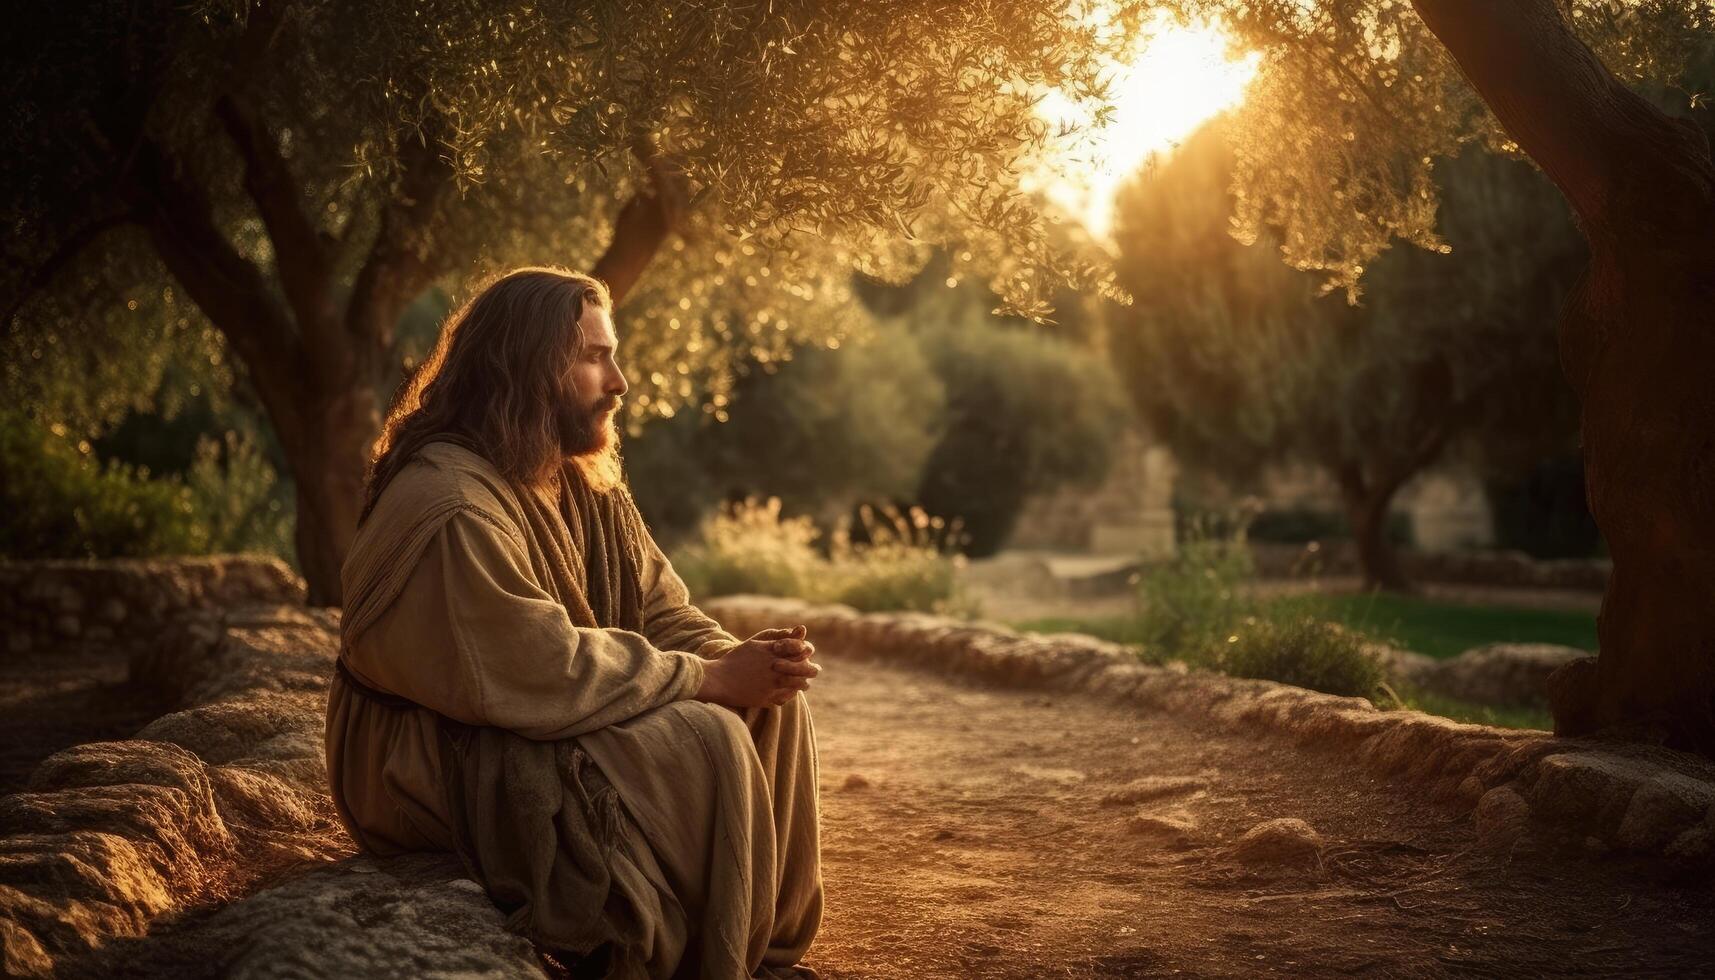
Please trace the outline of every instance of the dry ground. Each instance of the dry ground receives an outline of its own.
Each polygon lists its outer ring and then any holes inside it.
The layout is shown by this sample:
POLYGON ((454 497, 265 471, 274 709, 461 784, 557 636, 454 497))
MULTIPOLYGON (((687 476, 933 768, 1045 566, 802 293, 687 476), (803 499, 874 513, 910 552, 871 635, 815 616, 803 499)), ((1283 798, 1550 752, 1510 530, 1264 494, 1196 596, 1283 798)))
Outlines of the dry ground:
POLYGON ((1707 972, 1715 952, 1715 894, 1709 883, 1676 882, 1613 857, 1593 858, 1576 847, 1537 841, 1500 856, 1477 852, 1468 819, 1334 758, 1207 730, 1179 718, 1149 717, 1079 699, 967 686, 924 673, 850 660, 827 664, 810 697, 820 745, 826 909, 822 934, 806 961, 832 980, 861 977, 1450 976, 1689 976, 1707 972), (1223 859, 1224 848, 1261 820, 1302 817, 1324 835, 1328 848, 1323 871, 1272 876, 1223 859), (1141 804, 1104 805, 1103 797, 1146 777, 1189 777, 1201 786, 1141 804), (1196 827, 1184 836, 1135 828, 1138 812, 1170 814, 1196 827))
MULTIPOLYGON (((1477 851, 1468 818, 1334 757, 1207 729, 1180 717, 1148 716, 1081 698, 985 688, 873 662, 835 658, 827 662, 810 698, 820 747, 826 911, 822 933, 806 961, 830 980, 856 978, 1258 976, 1707 976, 1715 950, 1715 888, 1708 881, 1672 880, 1662 869, 1586 854, 1576 843, 1533 841, 1504 856, 1477 851), (1323 834, 1328 848, 1321 870, 1249 869, 1228 859, 1227 846, 1259 821, 1301 817, 1323 834), (1153 777, 1182 777, 1177 789, 1149 801, 1112 805, 1103 798, 1153 777), (1164 815, 1182 829, 1151 827, 1139 815, 1164 815)), ((18 780, 31 757, 76 741, 129 734, 151 709, 116 685, 121 667, 96 657, 25 663, 15 658, 0 672, 9 783, 18 780)))

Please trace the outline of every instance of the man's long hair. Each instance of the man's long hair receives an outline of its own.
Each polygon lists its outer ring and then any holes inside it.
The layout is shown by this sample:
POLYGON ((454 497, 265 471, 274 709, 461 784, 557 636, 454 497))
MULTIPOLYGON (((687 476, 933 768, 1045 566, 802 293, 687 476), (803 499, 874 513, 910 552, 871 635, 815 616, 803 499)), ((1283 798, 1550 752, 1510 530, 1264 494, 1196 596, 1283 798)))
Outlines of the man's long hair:
POLYGON ((566 373, 585 345, 580 322, 588 304, 610 309, 609 292, 599 279, 555 267, 522 267, 492 278, 448 318, 432 351, 395 393, 373 455, 360 522, 367 517, 388 482, 424 444, 451 433, 481 447, 482 455, 508 480, 525 485, 543 482, 557 470, 566 458, 557 419, 571 393, 566 373))

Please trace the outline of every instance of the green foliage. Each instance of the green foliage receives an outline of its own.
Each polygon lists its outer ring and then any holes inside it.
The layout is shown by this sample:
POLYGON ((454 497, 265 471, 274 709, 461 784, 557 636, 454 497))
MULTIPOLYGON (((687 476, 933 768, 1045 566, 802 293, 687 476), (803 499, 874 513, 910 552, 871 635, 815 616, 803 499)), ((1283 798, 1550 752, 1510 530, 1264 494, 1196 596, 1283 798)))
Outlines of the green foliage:
POLYGON ((1593 651, 1597 648, 1596 617, 1592 611, 1523 608, 1500 605, 1477 605, 1386 593, 1368 593, 1352 595, 1309 595, 1277 598, 1264 606, 1269 615, 1288 617, 1312 616, 1334 622, 1396 646, 1438 658, 1450 658, 1475 647, 1494 642, 1534 642, 1558 644, 1593 651))
POLYGON ((1247 616, 1223 644, 1215 648, 1214 663, 1223 672, 1236 677, 1266 679, 1342 696, 1373 697, 1382 687, 1386 676, 1379 660, 1367 650, 1364 638, 1335 624, 1310 617, 1290 617, 1247 616))
POLYGON ((652 524, 670 536, 691 527, 719 502, 755 496, 777 496, 789 512, 812 514, 828 524, 866 501, 911 498, 944 418, 944 391, 915 338, 893 324, 877 324, 835 349, 820 345, 800 349, 786 362, 748 365, 729 396, 716 396, 717 409, 652 421, 626 442, 626 459, 639 505, 652 524))
POLYGON ((251 438, 238 431, 226 431, 219 440, 206 437, 199 441, 194 461, 184 479, 199 532, 199 550, 210 553, 261 552, 289 559, 293 556, 294 515, 274 469, 251 438))
POLYGON ((88 440, 73 440, 64 426, 45 427, 20 412, 5 411, 0 413, 0 503, 8 518, 0 526, 0 554, 17 559, 138 557, 244 551, 290 554, 291 519, 276 491, 274 471, 251 442, 234 433, 222 442, 204 439, 186 476, 152 477, 146 467, 96 459, 88 440))
MULTIPOLYGON (((1349 521, 1343 513, 1305 507, 1268 508, 1257 514, 1248 525, 1247 537, 1255 541, 1301 544, 1316 541, 1345 540, 1352 537, 1349 521)), ((1389 515, 1386 532, 1389 541, 1398 546, 1408 546, 1414 541, 1410 514, 1396 512, 1389 515)))
POLYGON ((1108 473, 1112 448, 1130 417, 1118 379, 1103 358, 1090 350, 1031 325, 995 321, 956 294, 948 302, 923 304, 911 313, 931 363, 946 390, 947 416, 942 435, 927 461, 916 500, 930 512, 960 519, 969 537, 968 554, 990 555, 1004 544, 1027 497, 1066 484, 1095 485, 1108 473))
POLYGON ((1146 649, 1164 656, 1200 660, 1224 641, 1238 622, 1252 610, 1253 604, 1243 591, 1255 574, 1242 524, 1234 534, 1213 533, 1200 521, 1182 538, 1174 558, 1144 570, 1138 583, 1138 634, 1146 649))
POLYGON ((724 509, 703 523, 699 539, 678 551, 672 561, 694 597, 746 593, 795 597, 817 602, 845 603, 862 611, 907 610, 965 615, 975 614, 975 603, 960 584, 957 573, 961 558, 947 552, 947 543, 957 532, 919 510, 865 514, 869 544, 854 544, 842 528, 833 534, 825 553, 816 546, 822 534, 808 517, 784 517, 779 499, 751 500, 724 509))
MULTIPOLYGON (((1352 0, 1336 3, 1259 3, 1254 0, 1164 0, 1146 5, 1192 19, 1220 18, 1238 48, 1261 53, 1261 65, 1242 105, 1232 113, 1234 232, 1247 243, 1278 232, 1279 258, 1317 275, 1318 284, 1352 291, 1396 238, 1430 250, 1442 244, 1444 229, 1437 228, 1437 167, 1477 143, 1502 154, 1519 153, 1410 2, 1403 0, 1352 0)), ((1675 84, 1715 30, 1715 6, 1704 0, 1665 0, 1635 3, 1612 0, 1564 0, 1570 26, 1623 82, 1675 84)), ((1476 21, 1485 5, 1477 4, 1451 16, 1476 21)), ((1689 93, 1680 91, 1676 108, 1684 111, 1689 93)), ((1483 31, 1480 21, 1464 29, 1483 31)))
POLYGON ((121 464, 101 465, 91 454, 88 442, 68 440, 63 427, 51 432, 20 412, 0 412, 0 506, 8 516, 0 525, 0 554, 16 559, 126 557, 189 553, 198 549, 190 491, 179 483, 149 480, 146 473, 121 464))
POLYGON ((1356 473, 1375 486, 1396 485, 1439 456, 1440 447, 1458 438, 1476 439, 1499 455, 1513 443, 1563 445, 1575 428, 1574 406, 1558 365, 1553 324, 1560 297, 1581 263, 1582 247, 1564 206, 1550 185, 1519 164, 1475 155, 1445 162, 1446 220, 1451 252, 1393 251, 1369 271, 1367 300, 1360 308, 1317 294, 1314 281, 1277 261, 1280 233, 1266 232, 1248 246, 1229 235, 1232 204, 1225 189, 1232 164, 1218 126, 1191 140, 1167 166, 1124 192, 1119 217, 1122 279, 1139 303, 1115 314, 1110 336, 1116 360, 1142 413, 1183 462, 1232 479, 1249 480, 1268 464, 1298 459, 1356 473))

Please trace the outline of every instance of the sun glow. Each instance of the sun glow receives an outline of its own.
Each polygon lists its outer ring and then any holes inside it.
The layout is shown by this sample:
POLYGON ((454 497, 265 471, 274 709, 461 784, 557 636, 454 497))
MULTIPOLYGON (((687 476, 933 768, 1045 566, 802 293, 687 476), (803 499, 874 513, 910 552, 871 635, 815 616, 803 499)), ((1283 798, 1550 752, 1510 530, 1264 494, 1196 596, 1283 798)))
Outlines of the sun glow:
POLYGON ((1097 240, 1108 240, 1115 196, 1121 184, 1145 165, 1152 156, 1169 152, 1209 119, 1240 102, 1260 60, 1254 52, 1236 61, 1227 57, 1228 37, 1217 25, 1181 26, 1164 17, 1150 26, 1139 40, 1136 56, 1128 63, 1114 63, 1110 86, 1113 110, 1105 125, 1095 128, 1093 112, 1055 92, 1045 98, 1038 110, 1052 123, 1090 129, 1078 145, 1054 154, 1034 182, 1054 204, 1078 220, 1097 240))

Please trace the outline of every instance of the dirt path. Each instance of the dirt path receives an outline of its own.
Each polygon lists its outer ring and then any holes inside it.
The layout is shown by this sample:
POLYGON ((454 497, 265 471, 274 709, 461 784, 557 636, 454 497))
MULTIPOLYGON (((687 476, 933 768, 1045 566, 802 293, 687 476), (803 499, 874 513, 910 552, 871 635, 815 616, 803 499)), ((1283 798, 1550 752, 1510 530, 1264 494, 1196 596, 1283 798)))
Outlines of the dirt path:
POLYGON ((826 911, 823 930, 807 961, 828 978, 1266 976, 1680 976, 1705 971, 1715 950, 1715 893, 1709 884, 1663 882, 1614 858, 1592 859, 1578 850, 1535 843, 1502 857, 1476 852, 1469 821, 1329 756, 1286 749, 1074 698, 980 688, 868 661, 830 662, 811 695, 820 749, 826 911), (1223 860, 1222 850, 1259 821, 1302 817, 1326 838, 1324 871, 1270 875, 1223 860), (1189 777, 1183 790, 1143 804, 1103 805, 1103 797, 1146 777, 1189 777), (1186 831, 1139 829, 1138 813, 1170 814, 1186 831))
POLYGON ((125 658, 103 647, 68 647, 56 649, 0 654, 0 794, 17 792, 41 760, 60 749, 87 742, 127 737, 166 709, 149 694, 126 685, 127 665, 125 658))

